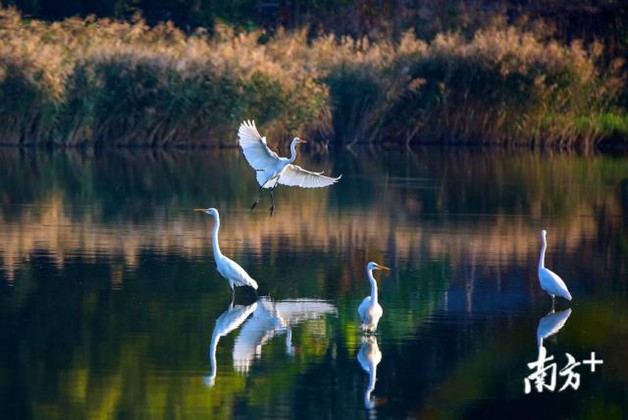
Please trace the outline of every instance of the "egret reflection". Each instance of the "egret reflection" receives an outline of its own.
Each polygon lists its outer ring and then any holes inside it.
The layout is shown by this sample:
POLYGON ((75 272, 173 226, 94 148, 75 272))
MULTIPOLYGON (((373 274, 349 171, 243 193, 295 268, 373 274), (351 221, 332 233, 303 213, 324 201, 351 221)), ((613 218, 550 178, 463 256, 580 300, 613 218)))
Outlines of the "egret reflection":
POLYGON ((209 353, 210 359, 211 370, 209 375, 205 377, 205 384, 213 387, 217 373, 216 352, 218 343, 221 338, 237 328, 255 311, 258 306, 256 302, 246 306, 240 305, 234 305, 232 300, 227 310, 218 317, 212 334, 209 353))
POLYGON ((571 313, 571 309, 568 309, 558 312, 551 311, 549 314, 540 319, 538 325, 536 334, 537 338, 537 345, 540 350, 543 345, 543 340, 557 333, 565 324, 571 313))
POLYGON ((275 302, 265 296, 257 300, 257 307, 253 313, 252 317, 245 322, 236 339, 233 350, 233 358, 234 368, 238 371, 244 373, 248 372, 254 359, 261 357, 263 345, 274 337, 286 333, 286 353, 290 355, 294 354, 294 348, 292 344, 292 327, 309 320, 318 319, 324 315, 336 313, 336 307, 326 301, 313 299, 302 299, 279 301, 275 302))
POLYGON ((381 362, 382 355, 375 336, 371 335, 362 337, 362 343, 357 358, 362 368, 369 376, 369 381, 364 394, 364 404, 366 409, 373 409, 375 406, 375 401, 371 398, 371 394, 374 389, 377 378, 377 365, 381 362))

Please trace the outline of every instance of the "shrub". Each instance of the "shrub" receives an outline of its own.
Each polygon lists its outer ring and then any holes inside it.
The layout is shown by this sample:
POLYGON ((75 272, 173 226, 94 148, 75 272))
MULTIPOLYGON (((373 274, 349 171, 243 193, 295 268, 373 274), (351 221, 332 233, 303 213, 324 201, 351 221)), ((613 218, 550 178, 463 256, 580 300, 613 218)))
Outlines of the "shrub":
POLYGON ((409 32, 402 34, 397 42, 321 35, 310 39, 306 30, 287 32, 279 29, 271 38, 261 31, 238 33, 229 26, 216 24, 212 38, 202 31, 187 35, 168 22, 150 28, 140 17, 129 23, 96 18, 73 18, 53 23, 23 20, 14 9, 0 9, 0 143, 21 143, 166 146, 171 145, 235 145, 236 129, 242 119, 255 119, 272 141, 287 142, 296 134, 310 136, 325 144, 333 134, 337 142, 345 144, 382 142, 423 143, 429 142, 522 144, 589 147, 605 136, 625 137, 625 110, 619 97, 626 91, 622 59, 614 60, 607 68, 599 67, 604 48, 596 42, 586 49, 580 42, 563 45, 544 36, 501 24, 476 31, 469 38, 455 33, 440 33, 428 44, 409 32))

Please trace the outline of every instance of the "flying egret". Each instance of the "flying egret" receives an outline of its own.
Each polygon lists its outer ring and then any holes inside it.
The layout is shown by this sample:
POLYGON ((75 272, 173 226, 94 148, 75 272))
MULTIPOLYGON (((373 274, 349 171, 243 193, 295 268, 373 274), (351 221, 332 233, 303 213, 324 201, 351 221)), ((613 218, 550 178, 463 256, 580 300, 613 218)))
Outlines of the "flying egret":
POLYGON ((359 363, 364 371, 369 374, 369 381, 364 396, 364 400, 365 408, 369 410, 375 408, 375 402, 371 398, 371 394, 374 389, 377 378, 377 366, 380 362, 382 358, 382 355, 377 342, 376 338, 372 336, 362 337, 362 343, 357 358, 359 363))
POLYGON ((270 215, 272 216, 274 209, 274 191, 278 184, 306 188, 313 188, 326 187, 335 183, 340 179, 342 175, 336 178, 326 176, 321 172, 312 172, 293 164, 296 158, 296 145, 307 142, 296 136, 290 144, 291 158, 280 157, 267 146, 266 138, 260 135, 253 121, 243 121, 238 129, 239 143, 248 162, 256 171, 257 180, 260 186, 255 201, 251 207, 251 211, 255 208, 263 189, 269 189, 271 197, 270 215))
POLYGON ((538 275, 541 287, 552 297, 552 309, 554 306, 556 296, 562 297, 571 302, 572 297, 563 280, 555 273, 545 267, 545 254, 547 246, 547 238, 546 240, 547 230, 541 230, 542 243, 538 266, 538 275))
POLYGON ((214 217, 214 226, 212 232, 212 243, 214 256, 218 273, 228 281, 233 297, 235 293, 235 287, 244 286, 249 286, 256 290, 258 289, 258 284, 241 266, 221 253, 218 241, 218 233, 220 226, 220 219, 218 210, 214 208, 209 208, 205 209, 193 209, 196 211, 201 211, 214 217))
POLYGON ((378 302, 378 292, 377 283, 373 275, 373 270, 389 270, 389 268, 378 264, 374 262, 368 262, 366 269, 368 278, 371 285, 371 295, 364 298, 358 309, 358 312, 362 321, 362 331, 367 332, 374 332, 376 331, 379 320, 383 314, 383 310, 381 306, 378 302))
POLYGON ((252 313, 256 310, 257 306, 256 302, 246 306, 234 305, 233 300, 225 312, 224 312, 217 318, 211 339, 209 352, 210 358, 211 371, 209 375, 205 377, 205 384, 210 387, 214 385, 217 372, 216 352, 218 343, 220 338, 228 334, 239 327, 249 316, 252 313))

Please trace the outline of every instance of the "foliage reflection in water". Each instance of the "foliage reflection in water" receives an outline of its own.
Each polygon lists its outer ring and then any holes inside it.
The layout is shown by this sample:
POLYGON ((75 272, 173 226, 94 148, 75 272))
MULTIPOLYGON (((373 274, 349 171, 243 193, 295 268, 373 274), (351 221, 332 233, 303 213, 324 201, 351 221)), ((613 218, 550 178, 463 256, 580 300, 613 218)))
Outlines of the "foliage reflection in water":
POLYGON ((303 153, 304 166, 344 174, 342 181, 329 190, 276 192, 283 202, 273 217, 248 211, 257 187, 239 150, 180 152, 115 151, 110 153, 17 151, 0 149, 0 279, 3 285, 0 296, 0 383, 2 405, 8 417, 83 418, 124 416, 311 417, 323 413, 342 418, 363 416, 369 382, 356 359, 362 346, 356 309, 364 295, 364 266, 368 260, 381 261, 393 269, 381 285, 380 302, 385 311, 374 340, 382 355, 372 396, 376 415, 386 417, 475 417, 501 411, 502 415, 609 418, 626 416, 628 371, 623 362, 628 343, 627 278, 628 248, 628 159, 624 157, 562 155, 428 149, 408 153, 364 150, 319 156, 303 153), (538 346, 531 343, 550 304, 537 279, 540 228, 552 231, 551 265, 565 280, 574 296, 569 317, 558 335, 549 339, 553 355, 571 354, 583 361, 593 350, 605 363, 583 379, 578 391, 523 394, 522 381, 529 373, 525 364, 537 357, 538 346), (242 308, 243 323, 232 330, 219 325, 229 303, 229 290, 213 266, 208 219, 196 217, 189 209, 210 204, 222 210, 221 248, 259 281, 261 300, 242 308), (334 310, 320 317, 291 324, 281 304, 303 297, 330 305, 334 310), (259 342, 263 344, 255 355, 240 349, 259 342))

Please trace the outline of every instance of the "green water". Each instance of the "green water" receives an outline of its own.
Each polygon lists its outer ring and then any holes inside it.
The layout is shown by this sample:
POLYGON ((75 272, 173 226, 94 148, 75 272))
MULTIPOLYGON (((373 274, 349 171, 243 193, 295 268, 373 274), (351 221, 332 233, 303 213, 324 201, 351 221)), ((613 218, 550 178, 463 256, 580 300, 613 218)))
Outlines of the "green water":
POLYGON ((254 213, 248 211, 257 190, 253 174, 238 149, 188 152, 116 151, 102 153, 0 149, 0 392, 4 418, 364 418, 479 418, 626 418, 628 414, 628 304, 628 157, 548 155, 523 152, 423 149, 411 153, 368 150, 342 151, 312 158, 305 147, 297 163, 343 177, 339 184, 324 190, 277 189, 275 215, 268 218, 269 199, 264 195, 254 213), (524 393, 524 378, 532 373, 526 364, 537 359, 537 326, 551 308, 551 299, 539 287, 536 272, 541 229, 548 229, 547 265, 564 278, 575 300, 557 302, 556 312, 572 309, 561 330, 543 342, 561 370, 569 353, 581 362, 593 352, 605 362, 592 373, 587 365, 579 365, 580 387, 559 392, 566 378, 558 375, 556 390, 524 393), (228 285, 215 271, 209 238, 211 217, 191 209, 212 206, 221 210, 220 242, 223 253, 239 262, 258 281, 260 300, 243 289, 231 307, 228 285), (377 273, 384 312, 376 337, 362 339, 356 309, 370 289, 363 270, 370 259, 391 266, 391 273, 377 273), (369 375, 357 360, 359 353, 381 356, 373 389, 368 395, 369 375))

